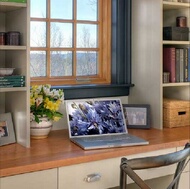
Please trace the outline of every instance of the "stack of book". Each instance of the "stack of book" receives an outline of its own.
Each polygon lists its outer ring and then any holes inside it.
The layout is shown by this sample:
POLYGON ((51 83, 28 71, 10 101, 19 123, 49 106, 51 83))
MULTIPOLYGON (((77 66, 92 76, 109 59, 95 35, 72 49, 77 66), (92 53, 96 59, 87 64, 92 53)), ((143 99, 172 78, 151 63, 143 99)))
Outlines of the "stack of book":
POLYGON ((170 74, 169 82, 173 83, 178 82, 190 82, 190 48, 182 48, 168 47, 164 47, 163 50, 163 72, 169 72, 170 74))
POLYGON ((8 76, 0 76, 0 88, 9 87, 24 87, 25 85, 25 76, 21 75, 12 75, 8 76))

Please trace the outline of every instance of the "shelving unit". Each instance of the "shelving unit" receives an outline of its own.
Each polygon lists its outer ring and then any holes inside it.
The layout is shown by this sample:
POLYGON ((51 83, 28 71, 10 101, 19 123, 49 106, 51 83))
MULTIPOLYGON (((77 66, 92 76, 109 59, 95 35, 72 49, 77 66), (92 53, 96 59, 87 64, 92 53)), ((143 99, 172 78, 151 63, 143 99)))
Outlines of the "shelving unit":
POLYGON ((163 40, 163 26, 175 26, 177 16, 186 16, 188 21, 188 28, 190 21, 190 3, 171 2, 160 0, 140 0, 133 0, 132 3, 132 82, 136 85, 131 89, 128 101, 128 103, 135 104, 135 103, 142 104, 150 104, 151 108, 151 116, 150 114, 151 122, 151 126, 157 129, 163 129, 163 99, 164 97, 181 99, 186 100, 190 100, 190 82, 174 83, 163 83, 162 79, 163 71, 163 46, 190 47, 190 41, 171 41, 163 40))
MULTIPOLYGON (((176 17, 181 16, 186 16, 187 18, 187 27, 190 27, 189 20, 190 22, 190 3, 183 3, 179 2, 177 3, 171 2, 167 2, 163 1, 163 27, 166 26, 176 26, 176 17)), ((175 82, 177 83, 173 83, 163 84, 163 97, 179 99, 186 100, 190 100, 190 83, 188 82, 175 82)), ((163 45, 165 46, 169 46, 181 48, 190 48, 190 41, 163 41, 163 45)), ((189 39, 190 37, 190 32, 189 34, 189 39)))
POLYGON ((0 45, 0 67, 11 67, 15 68, 14 74, 23 75, 25 76, 26 82, 25 87, 0 88, 0 113, 4 113, 11 112, 16 135, 17 143, 18 143, 26 147, 30 147, 30 103, 29 105, 30 99, 30 87, 29 64, 29 23, 30 19, 29 8, 29 0, 25 3, 18 3, 4 2, 0 2, 0 32, 17 31, 21 33, 21 46, 4 45, 0 45))

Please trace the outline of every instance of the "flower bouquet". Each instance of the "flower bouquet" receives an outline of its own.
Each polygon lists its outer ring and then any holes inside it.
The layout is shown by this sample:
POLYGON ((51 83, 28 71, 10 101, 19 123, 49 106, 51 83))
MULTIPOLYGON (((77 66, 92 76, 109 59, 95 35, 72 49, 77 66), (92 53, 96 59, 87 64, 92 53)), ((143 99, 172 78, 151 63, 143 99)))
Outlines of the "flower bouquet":
POLYGON ((39 118, 46 116, 49 120, 56 121, 60 120, 63 116, 63 114, 62 113, 58 111, 60 107, 61 103, 63 103, 64 99, 64 95, 63 90, 59 89, 57 90, 55 89, 51 90, 51 85, 45 84, 47 85, 35 85, 31 87, 30 92, 30 105, 31 121, 34 120, 38 123, 40 122, 40 119, 39 118))

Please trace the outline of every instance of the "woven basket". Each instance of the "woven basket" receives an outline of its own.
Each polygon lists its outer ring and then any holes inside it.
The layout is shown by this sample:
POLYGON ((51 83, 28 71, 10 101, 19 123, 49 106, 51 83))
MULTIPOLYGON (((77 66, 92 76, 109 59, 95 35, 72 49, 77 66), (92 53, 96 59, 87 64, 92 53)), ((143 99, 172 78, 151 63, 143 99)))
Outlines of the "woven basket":
POLYGON ((173 127, 187 126, 190 125, 190 101, 181 100, 171 99, 164 99, 163 102, 163 126, 166 127, 172 128, 173 127))

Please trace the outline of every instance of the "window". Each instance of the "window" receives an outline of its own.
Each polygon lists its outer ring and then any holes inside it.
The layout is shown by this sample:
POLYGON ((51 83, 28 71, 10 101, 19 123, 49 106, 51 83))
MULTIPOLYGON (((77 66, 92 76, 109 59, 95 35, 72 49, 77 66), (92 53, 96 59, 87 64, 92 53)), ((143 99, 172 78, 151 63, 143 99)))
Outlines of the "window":
POLYGON ((31 83, 34 84, 51 83, 54 88, 63 88, 64 90, 66 99, 95 97, 112 96, 125 96, 129 95, 129 88, 133 86, 131 83, 131 0, 47 0, 31 0, 31 83), (84 18, 85 14, 84 7, 82 10, 82 14, 77 15, 77 4, 83 3, 85 2, 92 2, 87 6, 92 6, 92 4, 96 2, 95 10, 96 16, 91 15, 88 19, 84 18), (90 30, 92 33, 96 33, 96 38, 92 44, 91 43, 85 46, 79 43, 80 40, 88 42, 90 30), (70 42, 67 39, 65 43, 61 43, 61 41, 65 41, 61 38, 68 35, 68 33, 73 33, 70 42), (83 37, 77 38, 79 35, 77 27, 82 31, 83 37), (60 66, 60 61, 62 65, 69 67, 69 69, 63 70, 60 66), (72 10, 71 7, 73 7, 73 15, 68 15, 68 10, 72 10), (57 30, 61 31, 62 35, 56 35, 57 30), (63 13, 61 18, 57 18, 60 12, 63 13), (53 6, 57 7, 56 11, 53 11, 53 6), (38 45, 40 40, 40 46, 34 44, 34 40, 38 45), (49 35, 55 31, 54 36, 49 35), (91 30, 89 27, 84 27, 84 25, 90 26, 91 30), (52 69, 53 65, 57 71, 52 69), (81 68, 79 63, 83 63, 81 68), (64 33, 66 27, 66 31, 71 31, 64 33), (63 10, 59 10, 62 6, 63 10), (59 47, 57 44, 59 41, 59 47))
POLYGON ((30 24, 31 28, 30 47, 31 45, 30 54, 30 61, 31 79, 32 83, 42 84, 47 82, 53 85, 88 84, 90 83, 95 84, 106 84, 110 83, 110 67, 111 59, 110 61, 111 47, 111 0, 35 0, 31 0, 31 20, 30 24))

